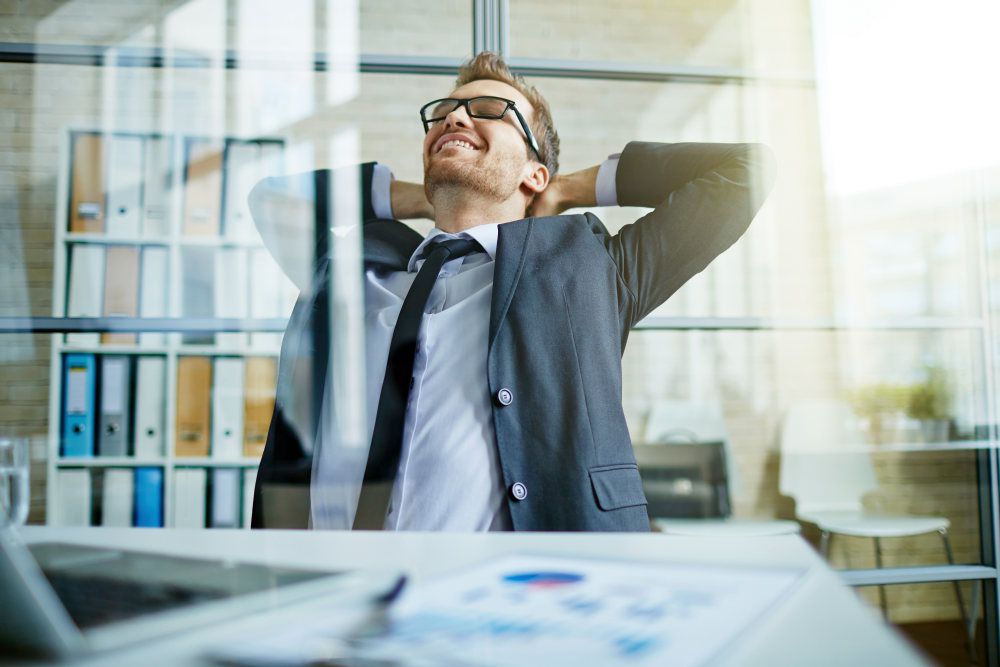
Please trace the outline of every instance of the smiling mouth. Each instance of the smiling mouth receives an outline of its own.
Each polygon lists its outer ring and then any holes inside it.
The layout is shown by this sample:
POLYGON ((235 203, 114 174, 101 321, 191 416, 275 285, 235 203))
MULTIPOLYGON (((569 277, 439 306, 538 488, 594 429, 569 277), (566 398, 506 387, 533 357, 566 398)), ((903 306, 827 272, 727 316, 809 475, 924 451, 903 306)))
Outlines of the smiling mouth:
POLYGON ((437 150, 435 154, 441 153, 448 149, 453 148, 474 152, 478 151, 479 149, 474 147, 468 142, 460 140, 450 140, 444 144, 437 150))

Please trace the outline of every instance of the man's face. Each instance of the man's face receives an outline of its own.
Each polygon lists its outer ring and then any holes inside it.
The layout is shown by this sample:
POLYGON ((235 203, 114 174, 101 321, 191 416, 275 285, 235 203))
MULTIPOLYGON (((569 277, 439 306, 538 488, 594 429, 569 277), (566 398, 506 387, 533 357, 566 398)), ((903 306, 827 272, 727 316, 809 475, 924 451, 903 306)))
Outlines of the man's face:
MULTIPOLYGON (((431 201, 435 191, 444 186, 458 186, 486 195, 498 202, 506 201, 516 192, 523 178, 530 170, 526 137, 514 113, 509 110, 501 120, 471 118, 463 106, 459 106, 444 119, 432 125, 424 140, 423 151, 425 192, 431 201), (471 148, 447 143, 453 139, 459 139, 471 145, 471 148)), ((464 99, 485 95, 490 95, 513 100, 529 126, 533 118, 533 109, 524 96, 513 87, 501 82, 492 80, 477 80, 464 85, 450 93, 448 97, 464 99)))

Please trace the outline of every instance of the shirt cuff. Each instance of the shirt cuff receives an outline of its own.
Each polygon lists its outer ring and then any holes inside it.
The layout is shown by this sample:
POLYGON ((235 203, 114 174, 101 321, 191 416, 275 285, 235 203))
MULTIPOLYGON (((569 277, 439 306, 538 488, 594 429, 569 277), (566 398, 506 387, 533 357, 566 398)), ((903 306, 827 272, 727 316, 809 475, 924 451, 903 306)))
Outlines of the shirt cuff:
POLYGON ((617 168, 621 153, 616 153, 609 156, 601 165, 599 169, 596 181, 596 206, 618 206, 616 183, 617 168))
POLYGON ((390 185, 392 178, 392 173, 390 169, 387 165, 376 163, 374 167, 372 179, 372 191, 371 193, 372 205, 375 216, 380 219, 395 219, 393 213, 392 209, 390 185))

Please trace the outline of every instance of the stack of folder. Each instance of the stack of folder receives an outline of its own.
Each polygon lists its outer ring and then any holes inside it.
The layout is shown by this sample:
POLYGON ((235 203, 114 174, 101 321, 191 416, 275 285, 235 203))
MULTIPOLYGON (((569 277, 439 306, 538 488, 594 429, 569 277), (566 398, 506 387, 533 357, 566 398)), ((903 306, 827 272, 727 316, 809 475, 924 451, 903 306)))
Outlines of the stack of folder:
MULTIPOLYGON (((62 438, 61 455, 65 458, 102 456, 157 460, 165 455, 165 415, 166 357, 158 355, 93 354, 73 352, 63 356, 62 438)), ((175 455, 179 457, 211 457, 222 460, 258 459, 262 454, 274 406, 277 360, 272 357, 214 357, 181 355, 177 361, 176 423, 175 455)))
MULTIPOLYGON (((61 437, 52 522, 63 525, 162 526, 167 515, 180 527, 234 527, 249 524, 256 470, 244 468, 243 459, 260 459, 274 406, 277 360, 272 355, 280 344, 281 334, 268 332, 183 335, 183 344, 218 345, 220 356, 177 355, 167 347, 172 337, 160 332, 126 333, 68 333, 62 358, 61 437), (75 467, 72 459, 90 457, 134 458, 139 467, 108 458, 109 467, 75 467), (174 469, 167 454, 171 445, 174 456, 212 458, 208 468, 189 460, 174 469), (176 400, 172 411, 166 388, 172 387, 170 373, 176 372, 176 400), (102 345, 137 346, 134 350, 102 350, 102 345), (168 442, 169 418, 175 427, 173 443, 168 442), (242 357, 249 348, 257 351, 256 356, 242 357), (238 467, 215 466, 230 461, 238 467)), ((170 135, 74 131, 70 133, 70 167, 65 314, 69 317, 105 317, 278 318, 287 316, 297 294, 294 287, 263 247, 248 208, 248 192, 264 177, 282 171, 282 140, 197 139, 170 135), (171 265, 180 271, 173 279, 171 265)))
POLYGON ((172 508, 174 528, 234 528, 250 526, 256 470, 242 470, 238 468, 216 467, 208 469, 197 467, 182 467, 174 472, 174 488, 172 508))
POLYGON ((272 357, 232 357, 180 356, 177 365, 177 401, 175 455, 179 457, 209 457, 225 460, 234 460, 242 457, 257 459, 262 454, 274 406, 277 360, 272 357))
MULTIPOLYGON (((155 134, 85 132, 71 133, 71 174, 68 230, 74 233, 105 234, 116 238, 163 237, 169 234, 174 182, 174 138, 155 134)), ((184 236, 202 237, 225 236, 232 239, 251 243, 260 240, 247 206, 247 196, 254 185, 265 177, 282 171, 283 141, 278 139, 257 140, 184 138, 183 147, 181 232, 184 236)))
POLYGON ((172 159, 173 141, 169 137, 118 133, 75 132, 72 136, 72 159, 68 229, 75 233, 102 233, 116 238, 161 237, 168 233, 173 179, 172 159))
POLYGON ((95 503, 92 488, 92 471, 84 468, 62 468, 57 473, 55 506, 50 509, 53 513, 52 524, 63 526, 88 526, 97 523, 106 526, 116 526, 163 527, 163 467, 138 467, 133 469, 111 468, 93 473, 101 476, 103 482, 99 487, 99 503, 95 503))
POLYGON ((88 353, 70 353, 63 356, 62 441, 61 453, 64 458, 103 456, 125 457, 132 456, 138 459, 156 459, 163 456, 165 439, 165 400, 166 357, 150 355, 99 355, 88 353))
MULTIPOLYGON (((69 250, 69 273, 66 315, 70 317, 163 317, 167 315, 167 302, 168 248, 156 245, 136 246, 72 243, 69 250)), ((74 345, 95 346, 101 343, 108 344, 131 345, 136 343, 136 335, 131 333, 76 333, 67 335, 67 342, 74 345)), ((165 341, 163 333, 142 333, 138 341, 145 346, 163 345, 165 341)))

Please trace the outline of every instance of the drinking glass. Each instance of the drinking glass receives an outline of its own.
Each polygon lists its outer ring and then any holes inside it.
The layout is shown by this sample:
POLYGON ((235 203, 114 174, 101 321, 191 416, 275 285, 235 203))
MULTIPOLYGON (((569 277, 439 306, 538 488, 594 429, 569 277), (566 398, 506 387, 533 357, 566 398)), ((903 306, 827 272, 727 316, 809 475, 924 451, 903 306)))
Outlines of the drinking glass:
POLYGON ((0 441, 0 527, 21 526, 26 520, 29 508, 29 469, 28 440, 24 438, 14 438, 2 437, 0 441))

